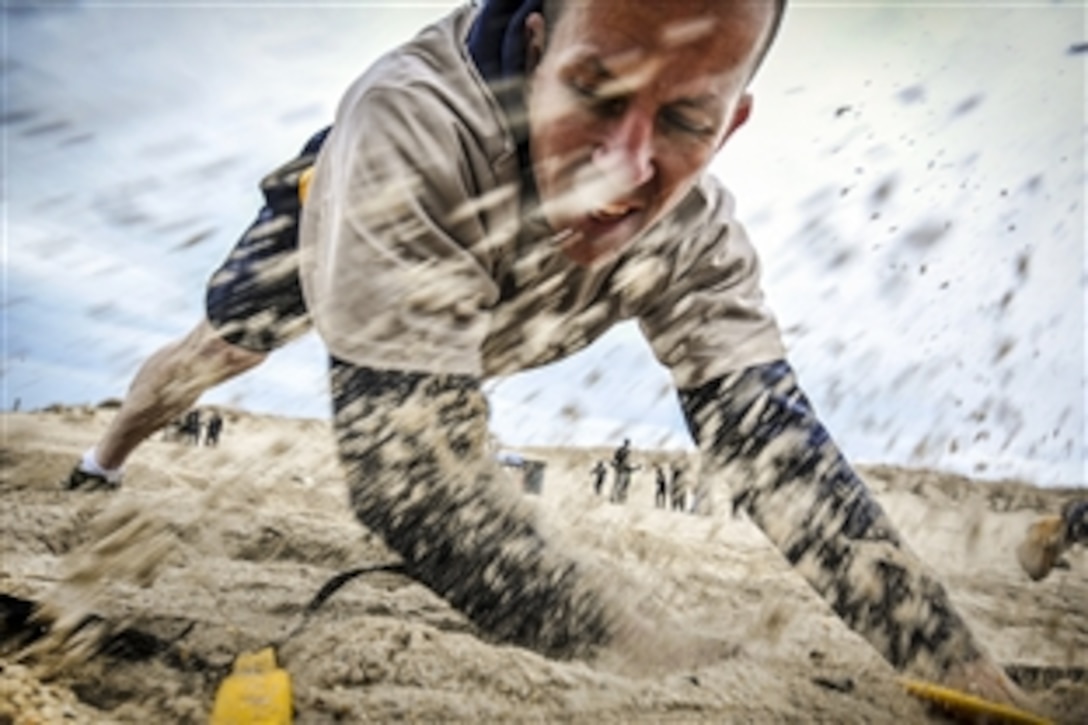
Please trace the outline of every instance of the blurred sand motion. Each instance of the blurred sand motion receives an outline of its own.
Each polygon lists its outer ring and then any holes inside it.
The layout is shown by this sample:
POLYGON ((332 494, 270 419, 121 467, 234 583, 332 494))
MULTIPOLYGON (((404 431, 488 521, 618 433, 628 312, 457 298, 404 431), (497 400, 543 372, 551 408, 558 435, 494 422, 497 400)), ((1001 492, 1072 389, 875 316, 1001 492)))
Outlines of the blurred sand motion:
MULTIPOLYGON (((16 647, 10 609, 0 621, 0 722, 206 722, 216 686, 237 653, 278 641, 299 624, 307 603, 329 579, 346 570, 397 561, 377 538, 354 522, 335 463, 333 442, 326 422, 228 412, 220 446, 212 450, 154 438, 134 456, 122 491, 76 495, 57 486, 77 455, 102 432, 112 410, 61 408, 6 415, 0 486, 6 504, 0 511, 0 593, 12 601, 43 602, 56 631, 28 647, 16 647), (74 627, 91 614, 93 627, 74 627)), ((416 720, 510 720, 772 722, 926 722, 932 715, 897 686, 893 673, 865 643, 842 624, 743 516, 732 516, 725 491, 716 490, 708 517, 654 507, 654 462, 675 460, 682 454, 635 450, 636 470, 625 506, 594 495, 590 470, 610 449, 537 449, 521 453, 547 463, 542 495, 525 497, 570 544, 587 549, 652 593, 641 611, 667 611, 700 641, 721 646, 710 658, 668 667, 657 643, 642 647, 646 668, 617 667, 615 662, 554 661, 477 636, 468 620, 426 589, 394 571, 363 574, 339 589, 280 650, 280 660, 294 680, 298 723, 416 720)), ((949 474, 870 466, 861 472, 913 548, 939 573, 986 645, 1061 723, 1088 722, 1088 556, 1082 548, 1067 553, 1068 567, 1032 583, 1017 564, 1016 545, 1039 513, 1057 511, 1073 492, 1009 482, 982 484, 949 474)), ((688 460, 690 482, 698 481, 696 460, 688 460)), ((515 474, 502 484, 520 486, 515 474)))

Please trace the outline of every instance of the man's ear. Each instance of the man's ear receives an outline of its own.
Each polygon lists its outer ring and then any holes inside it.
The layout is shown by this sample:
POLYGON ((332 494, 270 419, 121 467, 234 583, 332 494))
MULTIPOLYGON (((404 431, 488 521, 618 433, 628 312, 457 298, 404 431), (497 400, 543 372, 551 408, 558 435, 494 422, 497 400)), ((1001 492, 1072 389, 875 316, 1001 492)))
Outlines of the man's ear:
POLYGON ((749 92, 745 92, 738 103, 724 135, 719 143, 719 150, 732 135, 732 134, 746 123, 750 117, 754 106, 754 96, 749 92))
POLYGON ((537 11, 527 15, 525 22, 526 46, 526 75, 531 75, 539 64, 544 53, 547 37, 547 26, 543 15, 537 11))

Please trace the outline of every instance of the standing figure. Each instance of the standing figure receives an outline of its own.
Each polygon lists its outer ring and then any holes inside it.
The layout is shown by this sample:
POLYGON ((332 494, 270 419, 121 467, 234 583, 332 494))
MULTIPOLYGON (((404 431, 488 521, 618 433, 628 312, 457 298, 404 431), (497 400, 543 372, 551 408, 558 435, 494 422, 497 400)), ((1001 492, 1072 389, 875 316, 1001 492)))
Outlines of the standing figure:
POLYGON ((655 474, 655 506, 658 508, 666 508, 668 484, 664 470, 660 464, 654 464, 655 474))
POLYGON ((630 456, 630 439, 624 439, 623 443, 614 453, 612 463, 614 471, 614 483, 610 501, 614 503, 625 503, 630 482, 630 476, 633 469, 629 462, 630 456))
POLYGON ((672 510, 685 511, 685 488, 680 480, 683 472, 683 468, 674 464, 671 468, 671 479, 669 487, 670 491, 671 506, 672 510))
POLYGON ((600 496, 602 492, 607 473, 607 468, 604 462, 599 459, 591 470, 594 478, 593 490, 595 495, 600 496))
POLYGON ((223 425, 223 419, 218 411, 213 411, 206 425, 204 443, 207 446, 213 447, 217 446, 223 425))
POLYGON ((198 445, 200 441, 201 427, 201 414, 199 409, 192 409, 185 414, 183 425, 183 438, 191 445, 198 445))

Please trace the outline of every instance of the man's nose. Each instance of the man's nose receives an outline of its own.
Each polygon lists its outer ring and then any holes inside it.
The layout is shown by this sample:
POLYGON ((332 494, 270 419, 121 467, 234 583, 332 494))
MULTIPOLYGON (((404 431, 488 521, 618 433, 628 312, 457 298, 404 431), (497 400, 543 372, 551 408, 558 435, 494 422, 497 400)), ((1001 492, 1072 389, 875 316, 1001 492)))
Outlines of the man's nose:
POLYGON ((593 157, 595 164, 608 174, 615 174, 628 189, 637 187, 649 180, 654 174, 653 120, 637 109, 630 108, 609 127, 602 141, 595 151, 593 157))

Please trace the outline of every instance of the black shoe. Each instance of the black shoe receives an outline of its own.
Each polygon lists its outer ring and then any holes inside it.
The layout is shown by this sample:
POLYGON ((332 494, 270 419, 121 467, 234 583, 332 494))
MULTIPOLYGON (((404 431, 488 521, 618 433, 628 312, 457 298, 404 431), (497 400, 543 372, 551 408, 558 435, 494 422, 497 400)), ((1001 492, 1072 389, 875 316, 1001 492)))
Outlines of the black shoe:
POLYGON ((78 489, 87 491, 106 490, 114 490, 120 487, 120 481, 111 481, 106 477, 100 474, 91 473, 81 470, 77 464, 71 472, 67 480, 62 482, 62 486, 68 490, 76 490, 78 489))

